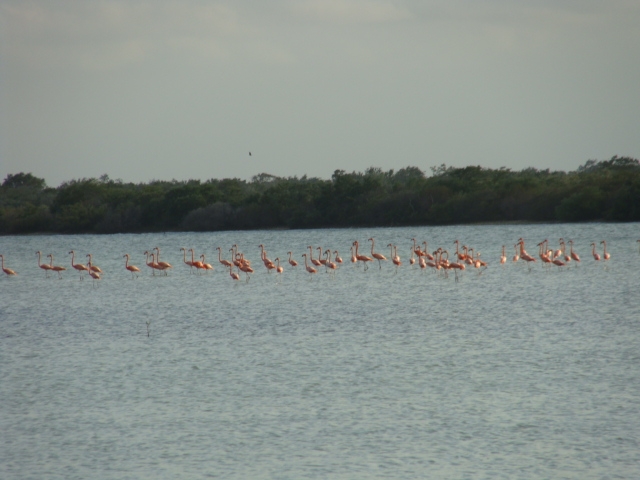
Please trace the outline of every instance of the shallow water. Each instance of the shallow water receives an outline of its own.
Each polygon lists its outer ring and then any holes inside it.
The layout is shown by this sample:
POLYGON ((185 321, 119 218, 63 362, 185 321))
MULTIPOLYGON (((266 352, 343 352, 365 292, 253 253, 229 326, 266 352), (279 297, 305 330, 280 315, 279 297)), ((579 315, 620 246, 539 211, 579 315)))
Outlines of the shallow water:
POLYGON ((638 224, 527 225, 159 234, 96 236, 26 236, 0 238, 0 251, 19 276, 0 278, 0 478, 416 478, 637 478, 640 471, 640 264, 638 224), (370 236, 376 237, 376 250, 388 256, 387 243, 396 243, 405 264, 396 273, 390 262, 364 270, 345 263, 334 276, 321 271, 311 279, 303 269, 286 268, 280 279, 260 266, 258 243, 264 243, 271 259, 292 250, 299 261, 308 244, 337 249, 347 261, 352 240, 365 244, 370 236), (453 250, 453 239, 476 248, 490 265, 481 275, 473 268, 462 273, 460 281, 407 265, 411 236, 428 241, 430 251, 441 245, 453 250), (530 254, 541 239, 549 238, 554 248, 559 237, 572 238, 583 262, 564 270, 497 262, 504 243, 510 259, 516 239, 525 237, 530 254), (250 281, 234 282, 217 262, 216 245, 226 250, 236 242, 257 268, 250 281), (105 272, 100 282, 80 281, 69 265, 71 248, 81 261, 88 252, 105 272), (204 252, 216 271, 207 275, 192 275, 182 261, 180 246, 204 252), (174 267, 168 276, 151 276, 141 253, 156 246, 174 267), (55 254, 55 263, 69 267, 61 281, 37 268, 36 250, 55 254), (613 258, 607 263, 592 260, 589 243, 606 239, 613 258), (124 269, 124 252, 143 270, 137 281, 124 269))

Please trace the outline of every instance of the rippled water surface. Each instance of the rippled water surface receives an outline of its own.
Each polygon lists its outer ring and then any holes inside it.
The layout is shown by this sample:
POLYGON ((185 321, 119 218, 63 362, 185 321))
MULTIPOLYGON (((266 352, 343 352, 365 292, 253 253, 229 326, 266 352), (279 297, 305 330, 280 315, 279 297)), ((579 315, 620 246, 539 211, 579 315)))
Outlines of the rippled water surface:
POLYGON ((0 478, 451 478, 640 478, 640 261, 638 224, 556 224, 422 228, 229 232, 210 234, 170 234, 1 237, 0 252, 18 277, 0 277, 0 478), (374 235, 377 250, 388 256, 387 243, 396 243, 405 263, 396 273, 390 262, 366 270, 345 263, 334 276, 321 271, 312 278, 302 269, 286 268, 280 279, 261 266, 258 244, 264 243, 271 259, 292 250, 298 261, 308 245, 336 248, 347 261, 352 240, 365 244, 374 235), (483 273, 466 269, 460 280, 407 266, 412 236, 428 241, 430 250, 441 246, 454 250, 453 239, 474 247, 490 265, 483 273), (583 262, 566 269, 498 262, 501 246, 506 243, 510 259, 518 237, 525 237, 529 253, 537 253, 535 244, 547 237, 555 248, 559 237, 572 238, 583 262), (249 282, 234 282, 217 262, 216 245, 226 254, 234 242, 253 262, 256 272, 249 282), (71 271, 68 251, 74 249, 82 260, 88 252, 105 272, 97 285, 71 271), (210 275, 192 275, 182 261, 180 247, 194 248, 216 267, 210 275), (167 277, 151 276, 141 252, 156 246, 174 267, 167 277), (69 267, 60 281, 37 268, 36 250, 55 254, 55 263, 69 267), (606 239, 613 258, 607 263, 592 260, 589 243, 606 239), (143 270, 137 281, 124 269, 124 252, 143 270))

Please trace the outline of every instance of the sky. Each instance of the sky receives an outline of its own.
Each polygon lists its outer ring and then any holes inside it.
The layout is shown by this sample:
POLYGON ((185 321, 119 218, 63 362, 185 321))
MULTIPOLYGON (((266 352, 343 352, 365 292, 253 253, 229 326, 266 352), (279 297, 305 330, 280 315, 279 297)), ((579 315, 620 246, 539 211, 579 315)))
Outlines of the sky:
POLYGON ((10 173, 29 172, 55 186, 72 179, 102 176, 134 182, 238 177, 246 180, 257 174, 330 178, 334 170, 362 171, 372 166, 385 170, 416 166, 429 174, 431 166, 480 166, 489 168, 573 170, 590 159, 604 160, 616 155, 640 158, 640 0, 277 0, 265 1, 143 0, 0 0, 0 180, 10 173))

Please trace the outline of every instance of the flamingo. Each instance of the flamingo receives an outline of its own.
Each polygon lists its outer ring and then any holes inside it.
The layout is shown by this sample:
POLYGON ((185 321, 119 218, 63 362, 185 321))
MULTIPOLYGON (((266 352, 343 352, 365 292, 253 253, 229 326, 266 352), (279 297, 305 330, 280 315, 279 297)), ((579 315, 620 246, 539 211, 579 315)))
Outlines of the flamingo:
POLYGON ((530 264, 536 262, 537 260, 526 252, 524 248, 524 240, 521 238, 518 243, 520 246, 520 257, 527 262, 529 266, 529 271, 531 268, 530 264))
POLYGON ((456 251, 455 253, 458 258, 458 260, 463 261, 466 259, 467 255, 464 253, 460 253, 459 250, 459 240, 455 240, 454 243, 456 246, 456 251))
POLYGON ((61 271, 65 271, 66 269, 65 267, 53 265, 53 254, 48 254, 46 258, 50 258, 50 269, 57 272, 60 280, 62 278, 61 273, 61 271))
MULTIPOLYGON (((426 269, 427 265, 427 261, 426 261, 424 256, 420 255, 419 254, 418 259, 419 266, 422 270, 426 269)), ((431 263, 431 260, 430 261, 431 263)))
POLYGON ((194 255, 194 249, 192 248, 187 251, 191 252, 192 259, 191 262, 194 267, 196 267, 198 273, 201 270, 205 269, 204 265, 202 262, 198 261, 195 260, 194 255))
POLYGON ((213 270, 214 268, 212 265, 205 262, 205 255, 204 253, 200 256, 204 269, 208 271, 209 270, 213 270))
POLYGON ((514 263, 517 262, 520 258, 518 248, 518 244, 516 244, 514 245, 515 253, 513 257, 512 256, 512 260, 514 263))
POLYGON ((354 248, 352 245, 350 248, 351 255, 350 256, 350 262, 356 265, 358 260, 354 252, 354 248))
POLYGON ((157 253, 156 258, 156 263, 160 266, 162 271, 164 271, 166 276, 166 270, 173 268, 171 264, 167 262, 161 261, 159 259, 160 254, 160 250, 159 247, 154 247, 153 251, 155 249, 157 253))
POLYGON ((562 246, 564 242, 563 238, 560 238, 559 240, 560 248, 555 250, 553 253, 553 259, 554 259, 561 256, 564 252, 562 246))
POLYGON ((369 238, 368 241, 371 241, 371 256, 379 261, 379 269, 381 269, 381 261, 385 261, 387 260, 385 256, 379 253, 375 253, 374 250, 374 244, 375 242, 373 238, 369 238))
POLYGON ((232 280, 239 280, 240 277, 239 276, 237 273, 233 272, 233 267, 234 267, 233 263, 228 265, 230 273, 230 278, 231 276, 232 280))
POLYGON ((410 248, 411 254, 409 261, 409 262, 412 267, 415 263, 415 257, 414 259, 415 252, 413 248, 410 248))
POLYGON ((359 247, 359 243, 357 240, 353 242, 353 246, 355 247, 355 257, 358 261, 362 261, 363 262, 365 267, 364 270, 366 271, 368 268, 367 262, 370 262, 374 260, 370 257, 363 255, 359 255, 358 252, 359 247))
POLYGON ((284 270, 282 266, 280 266, 280 261, 279 257, 276 257, 275 261, 277 264, 276 269, 276 273, 278 274, 282 274, 284 270))
POLYGON ((334 259, 335 263, 340 264, 344 263, 343 262, 343 260, 339 255, 339 254, 337 250, 334 250, 334 259))
POLYGON ((581 261, 579 255, 573 251, 573 240, 569 240, 570 250, 570 254, 571 258, 577 262, 579 262, 581 261))
POLYGON ((311 246, 306 247, 310 250, 309 257, 310 262, 314 265, 317 266, 323 265, 322 264, 320 261, 313 258, 313 251, 312 246, 311 246))
POLYGON ((236 256, 239 264, 237 268, 245 273, 246 277, 246 281, 247 283, 250 279, 250 274, 255 272, 254 271, 247 261, 244 258, 243 254, 241 253, 237 253, 236 256))
POLYGON ((183 251, 183 261, 186 265, 190 266, 190 273, 192 273, 193 266, 194 266, 192 262, 186 259, 186 252, 187 250, 183 247, 182 246, 180 250, 183 251))
POLYGON ((327 259, 320 258, 322 257, 322 249, 321 247, 317 247, 316 250, 318 250, 318 261, 323 265, 326 267, 326 265, 327 259))
POLYGON ((474 251, 473 247, 469 249, 466 245, 463 247, 465 259, 464 260, 465 263, 470 266, 475 266, 474 251))
POLYGON ((89 261, 88 264, 90 265, 89 268, 92 271, 99 274, 103 273, 101 269, 97 266, 94 266, 92 263, 92 254, 88 254, 85 256, 89 257, 89 261))
POLYGON ((414 238, 410 239, 413 241, 413 252, 419 257, 423 256, 424 254, 416 244, 416 239, 414 238))
POLYGON ((162 264, 157 261, 157 253, 151 253, 153 261, 154 268, 163 272, 166 277, 168 268, 173 268, 171 266, 167 267, 167 266, 166 262, 162 262, 162 264))
POLYGON ((434 260, 433 256, 432 255, 428 253, 428 245, 426 241, 423 241, 424 249, 422 252, 422 255, 426 257, 429 260, 434 260))
POLYGON ((435 256, 437 255, 437 251, 434 251, 432 257, 434 257, 434 260, 430 260, 426 262, 424 268, 428 267, 427 266, 431 268, 436 268, 434 269, 438 270, 441 268, 438 262, 435 261, 435 256))
POLYGON ((570 255, 566 253, 566 244, 563 238, 560 239, 561 251, 561 255, 564 257, 565 263, 569 263, 572 259, 570 255))
MULTIPOLYGON (((455 277, 455 281, 458 282, 459 281, 458 274, 458 270, 462 270, 461 271, 466 269, 465 265, 463 261, 458 261, 460 262, 453 262, 449 263, 448 267, 454 270, 455 277)), ((459 254, 457 258, 460 258, 459 254)))
POLYGON ((96 286, 96 280, 100 280, 101 278, 99 273, 93 269, 91 258, 90 258, 87 265, 87 269, 89 274, 93 279, 94 280, 93 285, 94 289, 96 286))
POLYGON ((269 259, 267 258, 265 249, 263 244, 261 244, 257 247, 261 248, 261 259, 267 268, 270 268, 266 265, 274 263, 269 259))
POLYGON ((240 265, 239 255, 237 251, 237 244, 233 244, 230 250, 229 250, 232 254, 232 260, 233 264, 237 267, 241 266, 240 265))
POLYGON ((327 257, 324 264, 326 268, 331 270, 335 273, 337 269, 337 265, 336 263, 331 261, 331 251, 332 250, 328 249, 324 252, 327 257))
POLYGON ((539 256, 543 262, 544 263, 549 264, 553 263, 550 257, 547 253, 546 250, 546 246, 547 240, 543 241, 536 245, 539 246, 539 256))
POLYGON ((123 258, 126 258, 125 264, 125 268, 132 273, 132 279, 137 278, 137 273, 140 273, 140 269, 137 266, 129 265, 129 258, 130 258, 129 254, 125 254, 124 256, 123 254, 123 258))
POLYGON ((275 265, 266 255, 266 252, 263 245, 261 243, 259 246, 261 249, 261 258, 264 264, 268 271, 269 272, 277 267, 275 265))
POLYGON ((219 253, 219 264, 220 262, 223 266, 228 267, 232 266, 233 264, 227 260, 221 258, 221 249, 220 247, 216 247, 216 251, 217 249, 219 253))
POLYGON ((2 270, 5 274, 9 276, 14 276, 18 274, 13 270, 8 268, 5 268, 4 263, 4 257, 1 253, 0 255, 0 259, 2 260, 1 266, 2 264, 2 270))
POLYGON ((307 255, 306 253, 301 255, 304 257, 305 261, 305 267, 307 271, 308 272, 312 275, 318 272, 317 271, 315 268, 314 268, 308 265, 307 259, 307 255))
POLYGON ((292 252, 290 251, 286 253, 288 253, 289 257, 288 261, 291 266, 294 267, 298 266, 298 262, 292 259, 292 252))
POLYGON ((386 246, 390 248, 390 257, 392 261, 396 268, 395 269, 395 273, 397 273, 397 268, 402 265, 400 258, 397 254, 397 248, 394 244, 389 244, 386 246))
POLYGON ((80 272, 80 278, 82 281, 83 277, 82 272, 87 271, 88 269, 85 265, 81 264, 74 264, 75 250, 74 252, 73 250, 68 253, 72 255, 71 263, 72 267, 77 271, 80 272))
POLYGON ((606 261, 610 259, 611 257, 610 253, 607 252, 606 247, 606 241, 604 240, 599 243, 604 244, 604 246, 603 259, 606 261))
POLYGON ((601 258, 599 254, 595 251, 596 247, 595 243, 591 243, 592 249, 592 254, 594 258, 595 261, 600 261, 601 258))
POLYGON ((310 274, 314 274, 317 273, 317 269, 309 265, 308 264, 307 260, 307 255, 306 253, 301 255, 304 257, 305 261, 305 268, 310 274))
POLYGON ((152 275, 155 276, 155 270, 160 269, 157 267, 159 267, 155 261, 154 254, 151 254, 147 251, 143 252, 146 256, 146 262, 145 260, 146 265, 152 269, 152 275), (150 264, 149 260, 149 255, 151 255, 152 259, 150 264))
POLYGON ((41 251, 37 251, 36 254, 38 257, 38 265, 41 269, 45 271, 45 274, 48 279, 49 276, 49 271, 51 270, 51 266, 47 264, 41 264, 41 251))
POLYGON ((502 248, 502 253, 500 258, 500 262, 501 264, 505 264, 507 260, 506 254, 505 251, 505 245, 503 245, 502 248))

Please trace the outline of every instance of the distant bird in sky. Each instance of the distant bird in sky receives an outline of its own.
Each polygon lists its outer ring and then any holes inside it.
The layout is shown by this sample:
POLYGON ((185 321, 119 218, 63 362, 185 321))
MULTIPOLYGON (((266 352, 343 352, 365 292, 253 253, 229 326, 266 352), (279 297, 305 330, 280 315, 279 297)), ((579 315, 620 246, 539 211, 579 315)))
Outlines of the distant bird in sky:
POLYGON ((252 156, 252 154, 250 150, 249 152, 249 156, 252 156))

